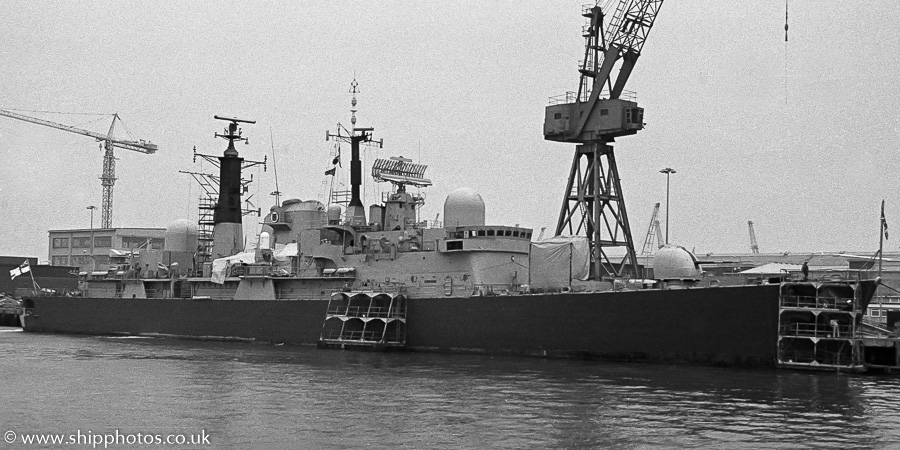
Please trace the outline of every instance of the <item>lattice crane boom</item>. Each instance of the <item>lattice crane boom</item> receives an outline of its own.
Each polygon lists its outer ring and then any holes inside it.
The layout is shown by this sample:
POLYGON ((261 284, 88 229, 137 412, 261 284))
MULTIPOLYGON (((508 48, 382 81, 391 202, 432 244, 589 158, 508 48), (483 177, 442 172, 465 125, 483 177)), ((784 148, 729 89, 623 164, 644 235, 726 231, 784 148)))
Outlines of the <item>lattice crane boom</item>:
POLYGON ((660 208, 660 204, 658 201, 654 207, 645 240, 642 248, 641 255, 651 255, 655 249, 654 246, 654 239, 656 239, 658 243, 663 243, 659 227, 658 215, 660 208))
POLYGON ((757 241, 754 229, 753 223, 752 221, 748 221, 749 234, 750 240, 751 252, 754 254, 759 254, 759 250, 757 241))
POLYGON ((112 135, 115 127, 116 121, 120 120, 117 114, 113 114, 113 119, 109 131, 106 135, 69 125, 62 124, 47 120, 29 116, 8 110, 0 109, 0 116, 6 117, 91 137, 104 143, 104 150, 103 171, 101 177, 101 184, 103 188, 102 201, 102 213, 101 228, 112 228, 113 188, 116 181, 114 147, 147 154, 153 154, 158 150, 158 146, 150 142, 115 139, 112 135))

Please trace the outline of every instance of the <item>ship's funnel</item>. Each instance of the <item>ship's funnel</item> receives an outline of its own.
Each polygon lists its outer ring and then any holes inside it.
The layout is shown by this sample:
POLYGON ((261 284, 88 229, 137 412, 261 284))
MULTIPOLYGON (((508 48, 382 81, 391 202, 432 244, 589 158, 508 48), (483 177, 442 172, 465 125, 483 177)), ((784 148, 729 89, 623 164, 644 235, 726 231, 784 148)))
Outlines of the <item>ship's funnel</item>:
POLYGON ((218 157, 220 164, 220 176, 219 197, 214 212, 213 248, 212 253, 213 258, 229 256, 243 251, 242 213, 241 206, 241 171, 244 159, 240 157, 233 142, 242 140, 237 122, 252 123, 256 122, 237 119, 223 118, 216 116, 216 119, 225 120, 230 122, 224 134, 216 134, 216 137, 221 137, 228 140, 229 144, 222 157, 218 157))

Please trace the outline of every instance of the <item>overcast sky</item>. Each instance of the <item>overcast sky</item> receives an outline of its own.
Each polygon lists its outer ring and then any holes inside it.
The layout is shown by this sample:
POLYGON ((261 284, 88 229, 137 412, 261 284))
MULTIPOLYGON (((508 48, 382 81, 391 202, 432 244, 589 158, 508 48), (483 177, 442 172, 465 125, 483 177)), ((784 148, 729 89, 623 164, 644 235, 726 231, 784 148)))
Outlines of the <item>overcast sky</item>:
MULTIPOLYGON (((212 119, 217 114, 257 120, 243 129, 251 144, 238 147, 244 158, 270 160, 266 173, 253 168, 252 202, 266 210, 272 205, 274 146, 280 189, 289 198, 326 200, 324 171, 330 167, 332 145, 323 138, 339 121, 349 125, 349 85, 355 74, 359 84, 358 126, 372 126, 385 148, 366 152, 368 160, 401 154, 429 166, 423 220, 442 212, 445 195, 459 187, 472 187, 485 199, 488 223, 554 229, 575 146, 543 140, 542 126, 548 98, 577 88, 577 64, 583 53, 581 1, 321 2, 50 2, 6 0, 0 20, 0 108, 83 113, 119 113, 125 126, 117 126, 117 138, 150 140, 160 146, 155 156, 119 150, 112 225, 119 227, 161 227, 178 218, 197 219, 198 185, 178 170, 213 171, 212 166, 191 163, 192 151, 221 154, 226 141, 213 138, 226 124, 212 119)), ((887 200, 887 221, 895 231, 887 250, 900 249, 900 196, 898 190, 900 127, 900 3, 887 0, 834 4, 808 0, 790 0, 789 41, 784 41, 784 1, 733 2, 669 0, 664 4, 626 89, 636 92, 648 126, 640 134, 619 139, 615 148, 629 217, 638 251, 643 242, 654 203, 666 201, 664 167, 672 167, 670 240, 698 252, 749 252, 747 220, 754 222, 761 252, 877 250, 880 201, 887 200)), ((102 152, 92 138, 0 117, 0 254, 47 258, 47 230, 90 227, 89 205, 101 206, 102 152)), ((33 113, 44 118, 106 133, 109 117, 33 113)), ((372 203, 379 188, 369 181, 366 204, 372 203)), ((257 229, 255 216, 244 221, 248 234, 257 229)))

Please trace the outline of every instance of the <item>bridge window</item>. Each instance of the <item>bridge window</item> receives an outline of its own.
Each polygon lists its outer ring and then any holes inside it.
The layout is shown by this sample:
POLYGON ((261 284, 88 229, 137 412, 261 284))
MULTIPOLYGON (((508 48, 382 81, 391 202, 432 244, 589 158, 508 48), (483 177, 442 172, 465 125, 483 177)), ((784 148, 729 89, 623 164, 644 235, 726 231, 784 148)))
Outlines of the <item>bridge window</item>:
POLYGON ((463 248, 463 242, 461 241, 448 241, 446 242, 447 248, 447 250, 462 250, 463 248))
POLYGON ((558 120, 562 118, 562 117, 561 113, 555 113, 554 116, 554 120, 558 120))
POLYGON ((520 236, 520 232, 518 231, 513 231, 513 235, 511 236, 515 237, 519 237, 520 236))
POLYGON ((478 231, 478 236, 481 237, 485 236, 485 230, 478 230, 477 233, 478 231))
POLYGON ((495 230, 492 229, 487 231, 487 236, 494 236, 495 234, 495 230))

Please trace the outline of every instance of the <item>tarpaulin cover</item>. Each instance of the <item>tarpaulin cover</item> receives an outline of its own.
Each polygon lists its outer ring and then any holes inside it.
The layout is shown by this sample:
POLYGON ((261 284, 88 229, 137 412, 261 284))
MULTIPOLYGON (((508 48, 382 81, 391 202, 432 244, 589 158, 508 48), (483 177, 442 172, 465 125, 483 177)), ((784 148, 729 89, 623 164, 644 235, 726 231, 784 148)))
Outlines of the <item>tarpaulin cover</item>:
POLYGON ((571 279, 587 280, 590 273, 590 251, 588 238, 580 236, 559 236, 544 240, 532 242, 530 260, 530 285, 535 288, 545 289, 560 288, 568 286, 571 279))
POLYGON ((238 263, 251 264, 255 262, 255 251, 249 251, 213 260, 212 267, 211 281, 218 284, 224 284, 227 268, 231 265, 238 263))
POLYGON ((274 254, 274 258, 279 261, 287 261, 293 256, 297 256, 298 252, 298 244, 294 242, 295 243, 281 244, 276 244, 274 254))

